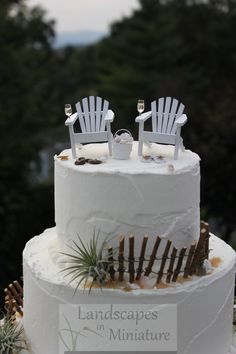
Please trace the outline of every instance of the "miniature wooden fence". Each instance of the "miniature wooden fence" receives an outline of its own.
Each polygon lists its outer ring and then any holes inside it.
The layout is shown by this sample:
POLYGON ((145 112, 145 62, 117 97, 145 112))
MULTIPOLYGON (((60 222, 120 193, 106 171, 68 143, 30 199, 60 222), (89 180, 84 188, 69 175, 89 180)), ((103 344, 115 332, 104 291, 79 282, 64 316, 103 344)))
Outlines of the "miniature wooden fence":
MULTIPOLYGON (((209 227, 207 223, 201 222, 200 236, 197 244, 191 245, 189 249, 183 248, 179 250, 172 246, 171 240, 164 241, 158 236, 157 236, 152 249, 151 255, 145 259, 146 248, 148 241, 148 236, 144 235, 139 256, 136 259, 134 250, 135 238, 133 235, 129 236, 129 250, 127 259, 124 255, 125 247, 125 237, 121 237, 119 243, 118 258, 114 259, 113 249, 110 245, 108 249, 108 259, 110 262, 109 273, 112 280, 115 281, 116 277, 116 273, 118 273, 118 280, 123 282, 125 273, 129 273, 129 282, 132 283, 139 280, 142 275, 148 276, 152 274, 156 276, 156 284, 163 282, 169 283, 177 281, 181 273, 184 279, 195 274, 198 275, 205 275, 202 269, 203 261, 209 257, 209 227), (161 257, 156 256, 161 243, 166 242, 164 250, 161 257), (158 271, 153 271, 153 267, 158 263, 158 271)), ((4 290, 5 294, 5 308, 9 316, 14 320, 17 313, 23 317, 23 284, 15 280, 4 290)))
POLYGON ((128 243, 128 257, 124 257, 125 243, 125 236, 120 237, 118 252, 118 256, 115 260, 112 246, 108 247, 108 258, 110 262, 110 268, 109 270, 110 276, 113 281, 117 278, 115 276, 118 272, 118 280, 123 282, 125 273, 129 273, 129 282, 132 283, 139 280, 142 275, 149 277, 150 273, 156 275, 156 284, 163 282, 169 283, 177 281, 179 276, 182 275, 184 279, 187 279, 194 274, 199 275, 205 275, 203 265, 204 260, 209 258, 209 228, 208 224, 202 221, 200 229, 200 236, 197 244, 193 244, 188 248, 183 248, 179 250, 172 246, 172 241, 168 240, 163 240, 158 236, 157 236, 150 256, 146 258, 145 256, 148 239, 147 235, 144 236, 142 241, 140 253, 138 257, 135 257, 134 252, 134 247, 135 239, 133 235, 129 236, 128 243), (166 242, 164 249, 164 251, 160 257, 157 256, 160 243, 166 242), (155 265, 155 271, 152 269, 155 265))
POLYGON ((20 282, 16 281, 12 282, 7 288, 4 289, 5 295, 5 310, 7 311, 7 315, 13 319, 11 320, 14 320, 16 315, 16 311, 20 316, 23 316, 23 286, 20 282))

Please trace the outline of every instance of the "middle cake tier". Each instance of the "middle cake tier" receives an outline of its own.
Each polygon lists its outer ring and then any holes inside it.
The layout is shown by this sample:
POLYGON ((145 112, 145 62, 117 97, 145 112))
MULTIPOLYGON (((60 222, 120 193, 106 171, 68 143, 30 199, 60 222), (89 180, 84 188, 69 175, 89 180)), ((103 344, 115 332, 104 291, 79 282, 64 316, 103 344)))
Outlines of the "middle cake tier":
POLYGON ((115 236, 134 234, 137 240, 146 234, 150 237, 158 236, 171 240, 176 248, 187 247, 198 239, 200 219, 199 213, 200 193, 200 178, 199 155, 187 150, 181 153, 177 161, 173 161, 173 147, 154 144, 144 150, 145 159, 137 156, 137 142, 134 142, 130 160, 117 160, 107 157, 108 149, 107 144, 92 144, 84 146, 78 153, 80 157, 103 160, 101 164, 92 164, 76 165, 71 154, 71 150, 66 150, 59 154, 69 156, 66 161, 55 156, 55 217, 58 239, 61 250, 65 250, 72 240, 78 240, 78 235, 83 240, 87 241, 93 237, 94 233, 98 233, 101 240, 106 237, 111 238, 115 236))

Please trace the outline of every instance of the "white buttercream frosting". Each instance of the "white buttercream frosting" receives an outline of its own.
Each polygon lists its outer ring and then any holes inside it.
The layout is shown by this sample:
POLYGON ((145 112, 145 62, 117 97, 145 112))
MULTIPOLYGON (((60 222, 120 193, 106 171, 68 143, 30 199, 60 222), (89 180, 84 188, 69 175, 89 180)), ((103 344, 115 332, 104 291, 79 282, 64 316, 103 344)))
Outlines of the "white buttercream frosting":
POLYGON ((232 311, 234 291, 235 259, 235 252, 226 244, 215 236, 211 237, 210 247, 212 249, 211 257, 220 257, 222 261, 218 268, 214 269, 212 273, 204 277, 195 277, 191 280, 174 287, 163 289, 135 289, 130 292, 125 292, 119 289, 106 289, 102 292, 98 289, 93 289, 90 295, 80 287, 74 296, 75 284, 68 285, 68 279, 64 278, 60 271, 62 266, 62 255, 58 253, 58 247, 56 229, 54 228, 46 231, 41 235, 29 241, 23 253, 24 263, 25 294, 24 303, 24 324, 27 335, 31 342, 33 354, 58 354, 58 314, 59 304, 68 303, 123 303, 178 304, 178 353, 185 354, 197 354, 201 353, 212 354, 227 354, 229 350, 233 351, 232 342, 232 311))
POLYGON ((55 218, 60 247, 62 251, 70 241, 77 239, 78 233, 82 239, 87 240, 92 237, 94 230, 99 230, 101 237, 134 234, 137 238, 147 234, 151 237, 159 235, 172 240, 174 245, 179 248, 190 245, 199 235, 200 172, 199 163, 199 156, 188 150, 180 153, 178 161, 173 160, 173 147, 154 144, 144 149, 144 155, 149 155, 153 157, 150 163, 146 163, 137 155, 137 142, 134 142, 130 160, 118 160, 107 157, 108 148, 106 143, 100 144, 90 144, 83 147, 78 153, 80 157, 102 159, 103 163, 98 165, 87 164, 83 165, 75 165, 71 155, 71 150, 65 150, 60 154, 69 156, 68 161, 62 161, 55 156, 55 218))
POLYGON ((133 146, 130 160, 118 160, 108 157, 108 144, 89 144, 78 150, 78 156, 87 158, 103 160, 101 164, 75 165, 70 150, 65 150, 60 154, 68 156, 68 160, 55 158, 55 215, 56 227, 48 230, 28 242, 23 253, 24 273, 24 327, 31 346, 31 354, 59 354, 59 305, 67 303, 107 304, 176 304, 178 308, 178 354, 236 354, 236 340, 232 341, 232 311, 234 294, 235 252, 225 243, 213 235, 210 240, 211 257, 219 257, 222 261, 217 268, 211 268, 209 261, 204 264, 208 273, 205 277, 194 276, 190 280, 173 284, 167 288, 155 289, 151 288, 141 289, 136 285, 131 292, 126 292, 120 288, 104 288, 102 292, 96 288, 89 294, 81 285, 74 295, 76 283, 70 283, 61 271, 65 266, 65 257, 60 251, 68 251, 68 245, 73 240, 77 241, 79 236, 87 243, 94 233, 99 231, 100 241, 105 237, 115 237, 117 247, 117 236, 135 234, 136 251, 141 249, 137 241, 146 233, 149 237, 147 255, 153 246, 153 237, 159 235, 163 238, 171 239, 177 248, 188 246, 199 237, 200 172, 198 155, 188 150, 180 152, 178 161, 173 160, 173 147, 154 144, 144 147, 144 154, 150 158, 139 158, 137 152, 137 142, 133 142, 133 146))

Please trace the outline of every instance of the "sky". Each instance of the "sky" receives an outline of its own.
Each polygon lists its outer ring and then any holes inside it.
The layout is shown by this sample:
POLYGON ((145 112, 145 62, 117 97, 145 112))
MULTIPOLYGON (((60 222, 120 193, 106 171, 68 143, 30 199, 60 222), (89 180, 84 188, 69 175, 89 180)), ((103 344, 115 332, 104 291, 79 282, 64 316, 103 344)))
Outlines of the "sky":
POLYGON ((55 28, 58 33, 84 31, 90 30, 95 31, 108 32, 110 24, 119 19, 132 13, 134 9, 138 8, 138 0, 27 0, 26 3, 30 6, 40 5, 42 7, 48 12, 48 17, 55 19, 57 23, 55 28))

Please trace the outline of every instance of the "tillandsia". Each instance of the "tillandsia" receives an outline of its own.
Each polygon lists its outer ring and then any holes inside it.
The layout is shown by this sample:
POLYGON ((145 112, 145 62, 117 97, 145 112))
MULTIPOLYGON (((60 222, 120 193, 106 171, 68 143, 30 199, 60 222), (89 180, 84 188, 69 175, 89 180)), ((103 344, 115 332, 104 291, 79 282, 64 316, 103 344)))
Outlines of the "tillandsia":
POLYGON ((24 332, 23 327, 20 323, 16 323, 12 321, 12 319, 8 316, 3 316, 3 317, 0 321, 0 353, 3 354, 13 354, 20 353, 21 350, 26 349, 27 349, 24 338, 24 332))
POLYGON ((104 252, 107 246, 107 240, 105 240, 99 245, 99 233, 96 237, 95 232, 94 232, 93 236, 89 243, 86 245, 78 235, 79 244, 73 241, 73 246, 69 246, 72 252, 70 253, 61 253, 68 258, 65 262, 71 264, 61 271, 66 272, 65 277, 71 276, 70 283, 74 281, 78 281, 74 292, 76 292, 81 283, 84 282, 84 288, 85 288, 89 279, 91 279, 91 283, 89 287, 89 294, 95 282, 97 282, 101 289, 104 285, 109 276, 109 272, 111 265, 111 261, 109 261, 109 251, 105 257, 104 252))

